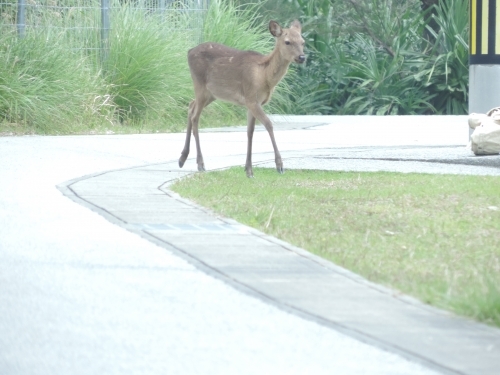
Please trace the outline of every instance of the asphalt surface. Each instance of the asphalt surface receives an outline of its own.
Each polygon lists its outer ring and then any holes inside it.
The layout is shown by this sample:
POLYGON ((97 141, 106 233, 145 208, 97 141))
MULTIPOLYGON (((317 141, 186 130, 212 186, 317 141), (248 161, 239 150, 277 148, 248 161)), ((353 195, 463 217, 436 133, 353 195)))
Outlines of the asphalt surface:
MULTIPOLYGON (((168 184, 195 171, 194 153, 181 170, 175 165, 183 144, 184 134, 54 137, 0 137, 0 374, 449 374, 496 374, 500 364, 500 331, 427 306, 368 281, 306 252, 225 218, 220 218, 170 192, 168 184)), ((500 175, 500 156, 474 157, 466 147, 468 128, 464 116, 395 118, 341 117, 276 118, 276 137, 287 169, 306 168, 341 170, 386 170, 408 172, 500 175)), ((207 130, 200 135, 207 169, 243 165, 246 136, 242 128, 207 130)), ((268 135, 259 127, 254 140, 254 164, 274 167, 268 135)))

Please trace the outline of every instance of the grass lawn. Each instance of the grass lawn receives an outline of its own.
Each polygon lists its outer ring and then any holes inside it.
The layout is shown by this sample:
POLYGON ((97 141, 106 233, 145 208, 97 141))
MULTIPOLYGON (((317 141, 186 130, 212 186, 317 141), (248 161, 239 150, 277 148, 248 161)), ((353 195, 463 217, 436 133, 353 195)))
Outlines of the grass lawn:
POLYGON ((414 296, 425 302, 500 327, 500 177, 386 173, 368 173, 291 170, 280 176, 275 170, 255 168, 256 179, 248 179, 241 167, 228 170, 194 175, 175 184, 172 189, 182 195, 225 216, 230 217, 328 259, 369 279, 414 296))

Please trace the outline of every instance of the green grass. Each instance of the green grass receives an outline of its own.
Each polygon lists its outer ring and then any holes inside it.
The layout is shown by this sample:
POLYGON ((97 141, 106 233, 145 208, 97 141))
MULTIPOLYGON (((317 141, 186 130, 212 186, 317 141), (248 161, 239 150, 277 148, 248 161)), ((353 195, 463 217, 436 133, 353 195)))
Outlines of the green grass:
POLYGON ((256 179, 247 179, 241 167, 224 171, 198 174, 174 184, 172 189, 184 196, 225 216, 230 217, 310 251, 377 282, 414 296, 425 302, 500 327, 500 194, 500 178, 492 177, 387 173, 355 173, 295 170, 279 176, 274 170, 255 169, 256 179))

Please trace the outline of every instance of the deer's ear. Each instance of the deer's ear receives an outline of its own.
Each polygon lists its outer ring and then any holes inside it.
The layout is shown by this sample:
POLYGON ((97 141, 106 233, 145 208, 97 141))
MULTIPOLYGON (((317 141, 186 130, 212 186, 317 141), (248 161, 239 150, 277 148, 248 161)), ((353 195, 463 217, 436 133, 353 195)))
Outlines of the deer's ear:
POLYGON ((280 37, 282 34, 282 29, 280 25, 275 21, 270 21, 269 26, 269 30, 271 34, 275 37, 280 37))
POLYGON ((291 23, 290 28, 294 28, 298 29, 299 33, 300 32, 302 27, 300 22, 297 20, 295 20, 291 23))

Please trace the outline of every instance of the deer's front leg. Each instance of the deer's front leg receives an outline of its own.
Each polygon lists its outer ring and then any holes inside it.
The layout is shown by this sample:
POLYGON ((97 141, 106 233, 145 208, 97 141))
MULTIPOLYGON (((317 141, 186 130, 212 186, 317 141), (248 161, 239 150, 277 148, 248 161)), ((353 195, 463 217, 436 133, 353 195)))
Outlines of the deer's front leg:
POLYGON ((247 105, 253 116, 261 122, 265 127, 269 134, 275 154, 275 158, 276 168, 279 173, 282 174, 284 173, 283 162, 275 140, 272 123, 268 117, 264 112, 260 104, 257 103, 247 104, 247 105))
POLYGON ((197 161, 198 171, 203 172, 205 171, 205 169, 203 157, 201 150, 199 137, 199 133, 197 128, 195 129, 193 129, 193 134, 195 138, 197 151, 197 161))
POLYGON ((252 114, 250 110, 248 110, 247 113, 247 135, 248 139, 247 152, 247 156, 246 160, 245 169, 247 177, 251 178, 255 177, 253 176, 252 159, 252 145, 253 135, 255 127, 255 118, 252 114))

